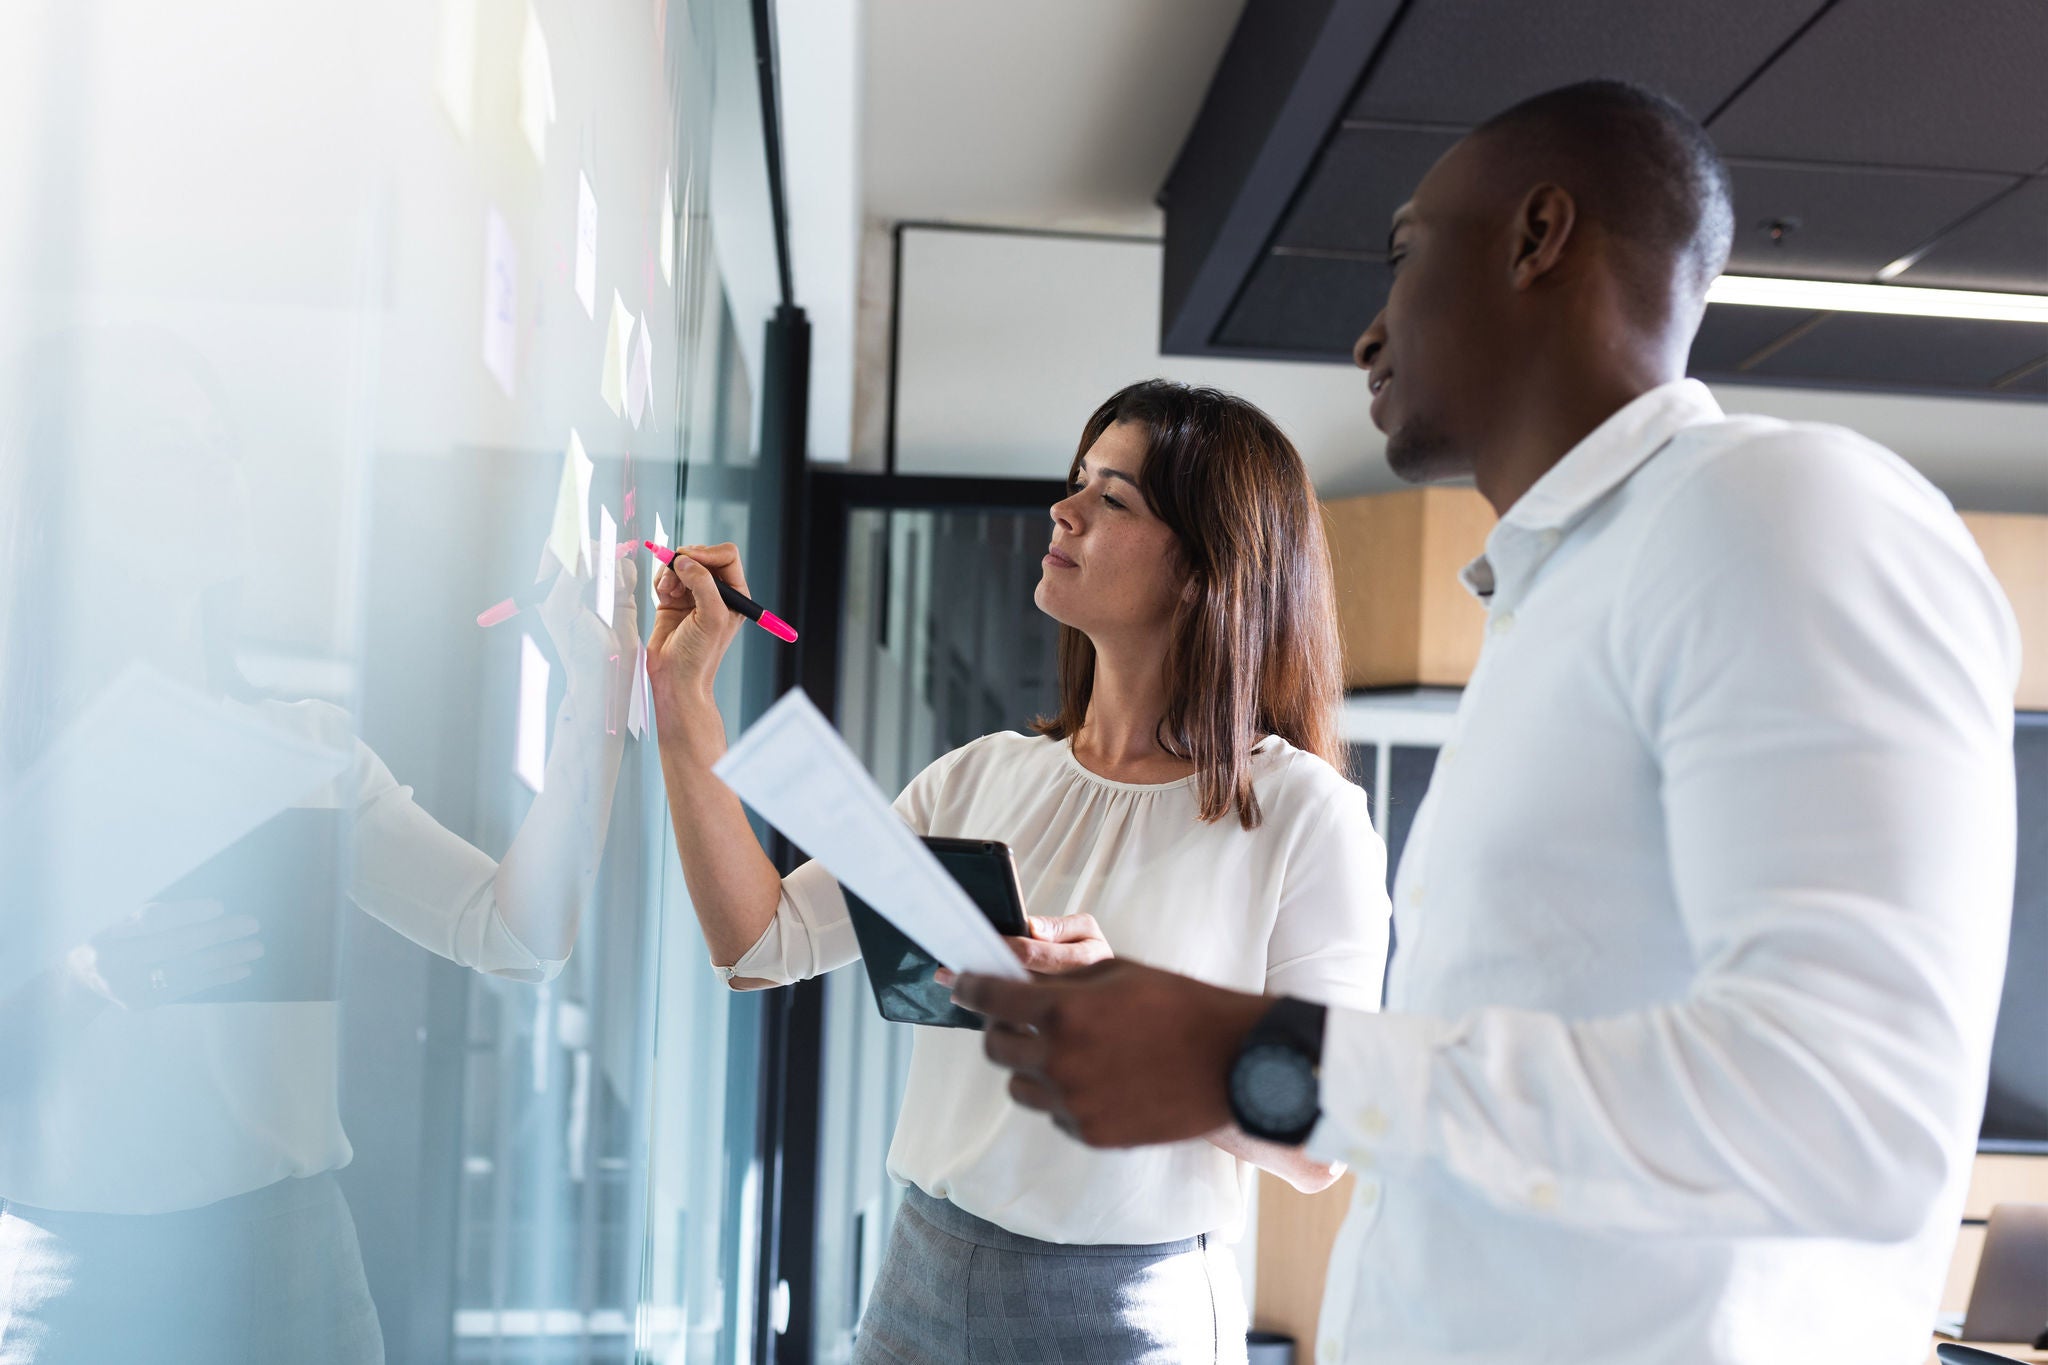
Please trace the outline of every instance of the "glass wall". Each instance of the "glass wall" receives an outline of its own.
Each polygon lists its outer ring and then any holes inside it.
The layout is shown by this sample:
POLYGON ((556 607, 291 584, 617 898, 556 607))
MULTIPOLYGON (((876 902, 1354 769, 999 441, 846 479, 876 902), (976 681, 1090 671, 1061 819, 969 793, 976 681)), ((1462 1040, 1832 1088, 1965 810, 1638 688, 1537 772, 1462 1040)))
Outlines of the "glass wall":
MULTIPOLYGON (((884 790, 895 793, 936 757, 986 733, 1027 729, 1033 717, 1056 711, 1056 625, 1032 603, 1049 524, 1044 510, 853 510, 848 517, 837 724, 884 790)), ((814 1361, 843 1362, 850 1358, 855 1327, 874 1279, 901 1193, 886 1174, 886 1157, 907 1077, 913 1026, 882 1020, 864 974, 852 968, 829 974, 825 982, 814 1361)))
MULTIPOLYGON (((45 1362, 734 1361, 750 1359, 758 1206, 758 1001, 729 994, 710 972, 674 858, 638 663, 651 612, 642 538, 739 541, 752 564, 774 562, 772 488, 758 468, 763 327, 776 290, 752 35, 746 0, 350 0, 22 0, 0 24, 0 822, 0 1360, 45 1362)), ((766 691, 765 636, 727 663, 720 697, 734 731, 766 691)))

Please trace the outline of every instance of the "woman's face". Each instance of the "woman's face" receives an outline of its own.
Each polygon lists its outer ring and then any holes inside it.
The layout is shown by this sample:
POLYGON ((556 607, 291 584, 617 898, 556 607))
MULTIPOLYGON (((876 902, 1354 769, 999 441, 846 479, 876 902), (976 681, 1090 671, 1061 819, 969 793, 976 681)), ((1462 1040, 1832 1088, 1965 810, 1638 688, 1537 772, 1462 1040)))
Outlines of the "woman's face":
POLYGON ((1186 577, 1176 536, 1147 506, 1138 484, 1148 441, 1142 427, 1120 422, 1107 428, 1085 454, 1067 497, 1052 507, 1052 537, 1033 599, 1044 613, 1096 640, 1165 632, 1186 577))

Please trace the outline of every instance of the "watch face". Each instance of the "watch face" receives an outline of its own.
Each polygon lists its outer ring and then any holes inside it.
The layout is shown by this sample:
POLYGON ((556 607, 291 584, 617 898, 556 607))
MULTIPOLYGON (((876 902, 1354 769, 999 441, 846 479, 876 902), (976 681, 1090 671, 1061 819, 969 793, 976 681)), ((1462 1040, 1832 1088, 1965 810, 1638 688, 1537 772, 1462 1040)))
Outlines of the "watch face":
POLYGON ((1236 1106, 1256 1135, 1294 1134, 1311 1125, 1318 1113, 1318 1087, 1311 1063, 1300 1052, 1282 1043, 1261 1043, 1243 1052, 1233 1073, 1232 1084, 1236 1106))

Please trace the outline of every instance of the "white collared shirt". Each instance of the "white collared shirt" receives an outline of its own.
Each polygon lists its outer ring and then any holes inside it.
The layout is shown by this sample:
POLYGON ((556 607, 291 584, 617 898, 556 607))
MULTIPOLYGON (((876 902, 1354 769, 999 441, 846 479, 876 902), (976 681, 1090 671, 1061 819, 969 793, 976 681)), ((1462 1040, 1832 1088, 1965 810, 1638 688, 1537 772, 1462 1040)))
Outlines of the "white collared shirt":
POLYGON ((1332 1012, 1321 1073, 1325 1114, 1308 1149, 1358 1168, 1358 1191, 1333 1259, 1317 1357, 1394 1365, 1636 1365, 1831 1361, 1915 1365, 1924 1358, 1974 1149, 2005 954, 2014 870, 2012 696, 2018 670, 2017 627, 1975 544, 1941 495, 1890 452, 1841 428, 1724 416, 1701 384, 1683 380, 1642 394, 1587 437, 1510 509, 1465 577, 1488 603, 1488 636, 1399 868, 1388 1014, 1332 1012))

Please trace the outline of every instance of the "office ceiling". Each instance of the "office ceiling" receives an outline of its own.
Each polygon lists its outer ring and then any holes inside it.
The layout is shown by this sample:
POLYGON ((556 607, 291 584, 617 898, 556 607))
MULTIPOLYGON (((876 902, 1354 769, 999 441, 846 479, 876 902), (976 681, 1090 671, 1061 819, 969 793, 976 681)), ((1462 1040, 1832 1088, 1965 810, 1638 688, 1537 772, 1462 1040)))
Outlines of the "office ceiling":
MULTIPOLYGON (((1491 0, 1251 0, 1237 26, 1167 184, 1162 347, 1170 353, 1342 360, 1388 290, 1384 243, 1389 216, 1436 157, 1476 122, 1532 93, 1596 75, 1629 78, 1665 91, 1703 120, 1728 159, 1734 184, 1737 233, 1730 273, 1837 280, 1903 284, 2048 294, 2048 10, 2040 0, 1681 0, 1552 0, 1507 5, 1491 0)), ((2048 326, 1712 305, 1693 351, 1693 372, 1715 380, 2048 398, 2048 326)))
POLYGON ((880 221, 933 221, 1055 231, 1092 231, 1157 237, 1162 225, 1156 196, 1244 7, 1241 0, 862 0, 861 173, 864 214, 880 221))

